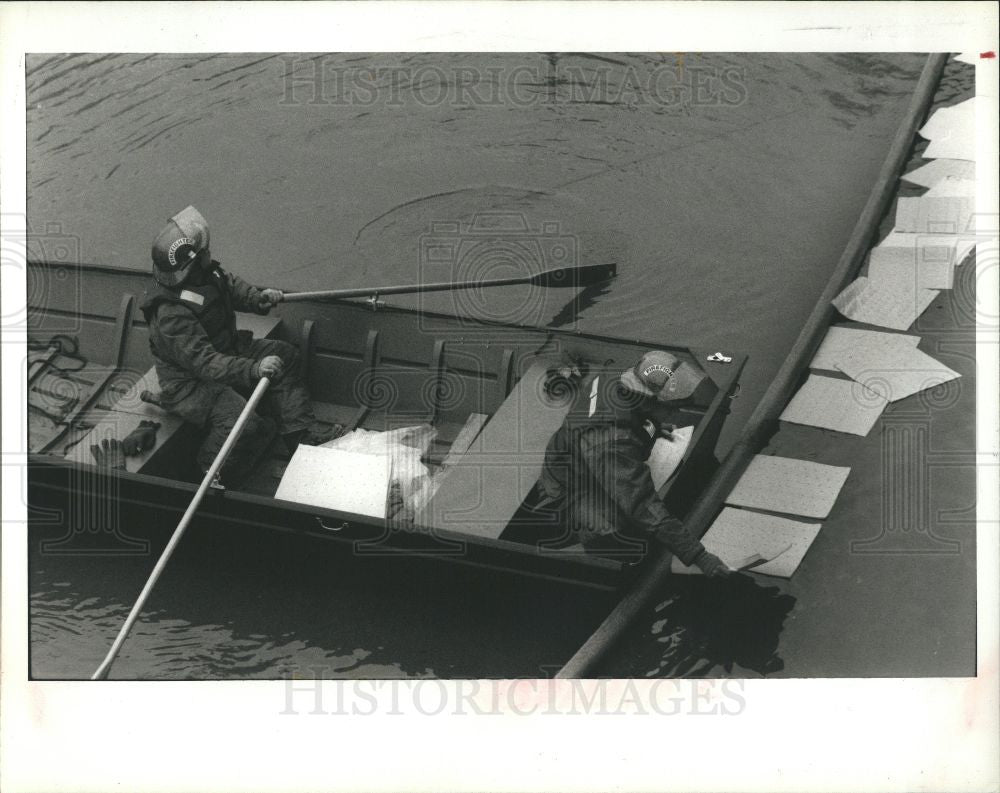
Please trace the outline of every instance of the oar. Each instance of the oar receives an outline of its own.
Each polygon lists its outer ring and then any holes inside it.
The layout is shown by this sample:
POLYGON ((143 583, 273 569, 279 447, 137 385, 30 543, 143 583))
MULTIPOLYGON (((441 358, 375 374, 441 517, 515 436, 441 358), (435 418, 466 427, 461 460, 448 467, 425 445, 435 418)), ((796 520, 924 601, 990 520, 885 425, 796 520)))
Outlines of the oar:
POLYGON ((172 535, 107 655, 100 666, 92 676, 91 680, 105 680, 115 659, 145 603, 217 473, 221 468, 241 434, 246 424, 269 385, 269 378, 262 377, 202 481, 194 497, 172 535))
POLYGON ((606 264, 551 268, 533 275, 473 281, 444 282, 404 285, 395 285, 373 288, 356 288, 284 293, 284 301, 321 299, 340 299, 376 295, 420 293, 527 284, 551 288, 568 288, 589 286, 612 278, 617 274, 617 264, 606 264))

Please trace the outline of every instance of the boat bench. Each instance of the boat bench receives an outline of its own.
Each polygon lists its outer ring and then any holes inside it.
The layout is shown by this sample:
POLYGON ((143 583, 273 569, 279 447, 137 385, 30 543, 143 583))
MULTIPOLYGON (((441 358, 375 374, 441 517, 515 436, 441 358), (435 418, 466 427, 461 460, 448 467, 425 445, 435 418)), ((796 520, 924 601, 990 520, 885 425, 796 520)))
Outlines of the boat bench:
POLYGON ((503 533, 540 475, 548 442, 562 424, 570 408, 570 403, 549 400, 545 396, 544 382, 554 361, 539 357, 530 366, 492 417, 480 424, 459 456, 448 461, 446 474, 434 495, 416 514, 416 523, 425 527, 496 539, 503 533))
POLYGON ((68 354, 65 363, 69 368, 59 367, 61 344, 51 344, 45 353, 29 357, 28 366, 27 400, 29 406, 28 439, 30 452, 56 454, 58 449, 65 449, 67 437, 72 434, 80 419, 87 414, 113 378, 121 370, 128 333, 132 323, 134 295, 126 294, 122 296, 110 341, 101 344, 101 353, 110 353, 110 362, 91 361, 68 354), (82 366, 70 366, 72 361, 84 361, 82 366))
MULTIPOLYGON (((91 445, 100 445, 103 439, 123 439, 145 420, 159 422, 155 445, 141 454, 125 458, 126 471, 157 475, 169 475, 176 466, 178 455, 191 448, 196 440, 197 428, 157 406, 140 400, 144 389, 155 393, 160 390, 155 366, 140 375, 136 372, 121 372, 110 381, 93 408, 80 417, 81 422, 90 426, 89 432, 75 442, 65 459, 91 464, 95 462, 90 450, 91 445)), ((255 338, 273 338, 281 322, 280 318, 250 314, 237 313, 237 330, 250 330, 255 338)))
MULTIPOLYGON (((345 433, 358 429, 381 432, 428 423, 436 429, 434 441, 422 459, 433 471, 453 468, 467 451, 489 418, 485 413, 471 412, 466 415, 454 410, 447 413, 433 409, 415 412, 391 412, 378 406, 355 402, 351 404, 313 399, 311 404, 320 429, 329 429, 336 425, 342 427, 345 433)), ((290 456, 282 443, 276 442, 267 452, 243 486, 247 491, 265 495, 274 495, 290 456)), ((313 339, 316 322, 305 318, 299 336, 300 359, 305 380, 308 384, 316 363, 313 339)), ((374 372, 379 362, 379 330, 368 330, 360 355, 363 371, 374 372)), ((437 377, 444 368, 444 344, 439 341, 434 348, 432 359, 425 376, 437 377)), ((503 357, 505 371, 510 370, 513 357, 510 352, 503 357)), ((339 389, 352 392, 355 399, 364 399, 366 394, 355 389, 339 389)), ((500 389, 510 380, 509 372, 506 378, 498 378, 497 384, 500 389)), ((354 370, 349 377, 356 378, 361 376, 354 370)))
MULTIPOLYGON (((364 429, 382 431, 397 429, 402 426, 416 425, 422 423, 420 419, 412 417, 400 423, 392 423, 383 411, 368 411, 363 408, 313 400, 312 405, 317 421, 324 426, 338 424, 348 429, 364 429)), ((438 432, 438 439, 447 444, 452 443, 459 434, 467 422, 449 421, 440 420, 433 423, 438 432)), ((469 418, 482 414, 473 413, 469 418)))
MULTIPOLYGON (((438 422, 434 424, 437 434, 423 461, 433 469, 449 469, 467 450, 488 418, 485 414, 472 413, 464 423, 454 422, 438 422)), ((312 405, 318 424, 325 429, 339 424, 348 432, 357 429, 380 431, 396 428, 387 425, 387 419, 384 413, 371 413, 357 407, 313 400, 312 405)), ((282 441, 278 437, 240 487, 247 492, 273 497, 279 485, 289 461, 289 454, 282 441)), ((411 420, 407 425, 421 423, 411 420)))

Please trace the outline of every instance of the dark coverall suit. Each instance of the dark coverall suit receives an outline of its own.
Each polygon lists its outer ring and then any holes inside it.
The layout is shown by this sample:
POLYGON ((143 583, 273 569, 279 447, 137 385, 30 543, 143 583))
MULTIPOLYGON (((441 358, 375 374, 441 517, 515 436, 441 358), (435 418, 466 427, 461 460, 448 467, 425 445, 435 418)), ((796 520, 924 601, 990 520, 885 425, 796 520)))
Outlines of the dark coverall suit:
POLYGON ((167 287, 156 282, 147 292, 141 308, 150 328, 150 344, 161 390, 162 408, 204 429, 204 437, 197 453, 197 462, 203 472, 209 468, 242 411, 256 382, 252 370, 255 362, 271 354, 282 358, 284 372, 281 380, 270 385, 260 405, 267 416, 253 414, 222 470, 222 482, 231 483, 244 476, 278 431, 282 434, 309 429, 314 419, 309 396, 301 378, 298 350, 293 345, 277 340, 252 339, 249 333, 237 333, 235 310, 261 312, 258 307, 260 291, 233 274, 224 271, 213 261, 213 270, 201 283, 167 287))
POLYGON ((643 398, 625 392, 612 375, 601 375, 600 405, 591 417, 589 409, 592 378, 585 379, 577 391, 581 396, 547 447, 544 466, 537 487, 540 498, 534 511, 555 511, 564 528, 589 550, 601 555, 635 548, 637 541, 650 540, 660 543, 686 564, 691 564, 704 548, 667 509, 657 494, 646 461, 656 440, 644 428, 643 398))

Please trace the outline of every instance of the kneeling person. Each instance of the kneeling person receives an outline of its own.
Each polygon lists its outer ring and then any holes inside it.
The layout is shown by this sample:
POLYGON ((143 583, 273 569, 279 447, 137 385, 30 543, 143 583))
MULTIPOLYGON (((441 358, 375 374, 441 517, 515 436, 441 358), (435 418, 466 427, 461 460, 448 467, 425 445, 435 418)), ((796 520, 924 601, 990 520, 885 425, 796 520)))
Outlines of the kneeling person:
POLYGON ((543 471, 537 486, 540 499, 533 509, 539 512, 555 512, 557 521, 591 552, 614 555, 642 541, 659 542, 686 564, 698 566, 704 573, 714 576, 726 575, 732 571, 688 532, 682 522, 671 515, 655 489, 646 461, 658 436, 669 432, 659 421, 665 407, 691 399, 700 388, 712 386, 666 351, 649 351, 633 367, 596 389, 593 374, 579 385, 577 404, 548 444, 543 471))
POLYGON ((248 332, 237 332, 235 310, 265 314, 284 297, 281 290, 251 286, 210 257, 208 223, 193 206, 174 215, 152 244, 154 285, 147 291, 141 309, 149 325, 150 343, 161 391, 160 402, 164 409, 204 429, 204 436, 196 457, 202 471, 207 471, 241 413, 256 382, 266 376, 272 381, 262 401, 262 415, 253 414, 222 470, 222 483, 236 484, 279 432, 292 453, 298 443, 320 443, 329 438, 317 430, 308 393, 301 378, 298 352, 294 346, 280 340, 253 339, 248 332))

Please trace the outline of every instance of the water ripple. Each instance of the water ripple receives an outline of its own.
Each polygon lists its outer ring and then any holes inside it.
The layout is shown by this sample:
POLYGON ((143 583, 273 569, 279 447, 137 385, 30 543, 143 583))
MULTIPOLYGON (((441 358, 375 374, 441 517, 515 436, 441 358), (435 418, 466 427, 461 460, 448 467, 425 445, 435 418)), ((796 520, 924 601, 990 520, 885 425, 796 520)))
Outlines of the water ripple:
MULTIPOLYGON (((27 66, 28 213, 34 227, 54 223, 78 239, 81 260, 145 270, 156 223, 191 202, 209 215, 219 250, 247 280, 300 289, 415 281, 425 276, 420 243, 433 221, 467 224, 480 212, 521 212, 530 224, 556 223, 580 262, 616 261, 619 278, 575 295, 501 289, 480 301, 440 295, 419 304, 431 310, 501 315, 524 303, 534 324, 747 352, 752 357, 723 437, 722 449, 760 397, 844 246, 924 61, 918 54, 631 54, 431 53, 308 55, 289 60, 261 55, 29 55, 27 66), (746 91, 733 102, 647 102, 624 89, 656 72, 688 76, 697 68, 710 75, 733 69, 746 91), (308 94, 313 69, 374 71, 377 103, 359 104, 308 94), (519 92, 524 101, 475 104, 459 101, 460 69, 470 66, 484 77, 481 89, 519 92), (303 97, 286 102, 290 76, 305 86, 303 97), (607 78, 607 95, 590 95, 595 80, 607 78), (421 101, 441 90, 443 102, 421 101)), ((360 677, 538 675, 540 663, 558 666, 608 610, 606 597, 463 579, 460 585, 406 568, 374 576, 359 559, 344 561, 258 535, 234 538, 226 553, 184 539, 190 554, 174 560, 112 671, 123 679, 278 677, 286 673, 360 677)), ((768 675, 781 666, 780 629, 791 604, 768 587, 740 589, 741 608, 727 613, 717 594, 692 584, 663 596, 661 612, 649 614, 622 667, 630 674, 700 675, 744 669, 768 675)), ((86 678, 102 659, 150 570, 150 559, 44 559, 35 555, 31 567, 32 673, 43 678, 86 678)), ((971 89, 970 68, 949 67, 942 84, 956 102, 971 89)))

